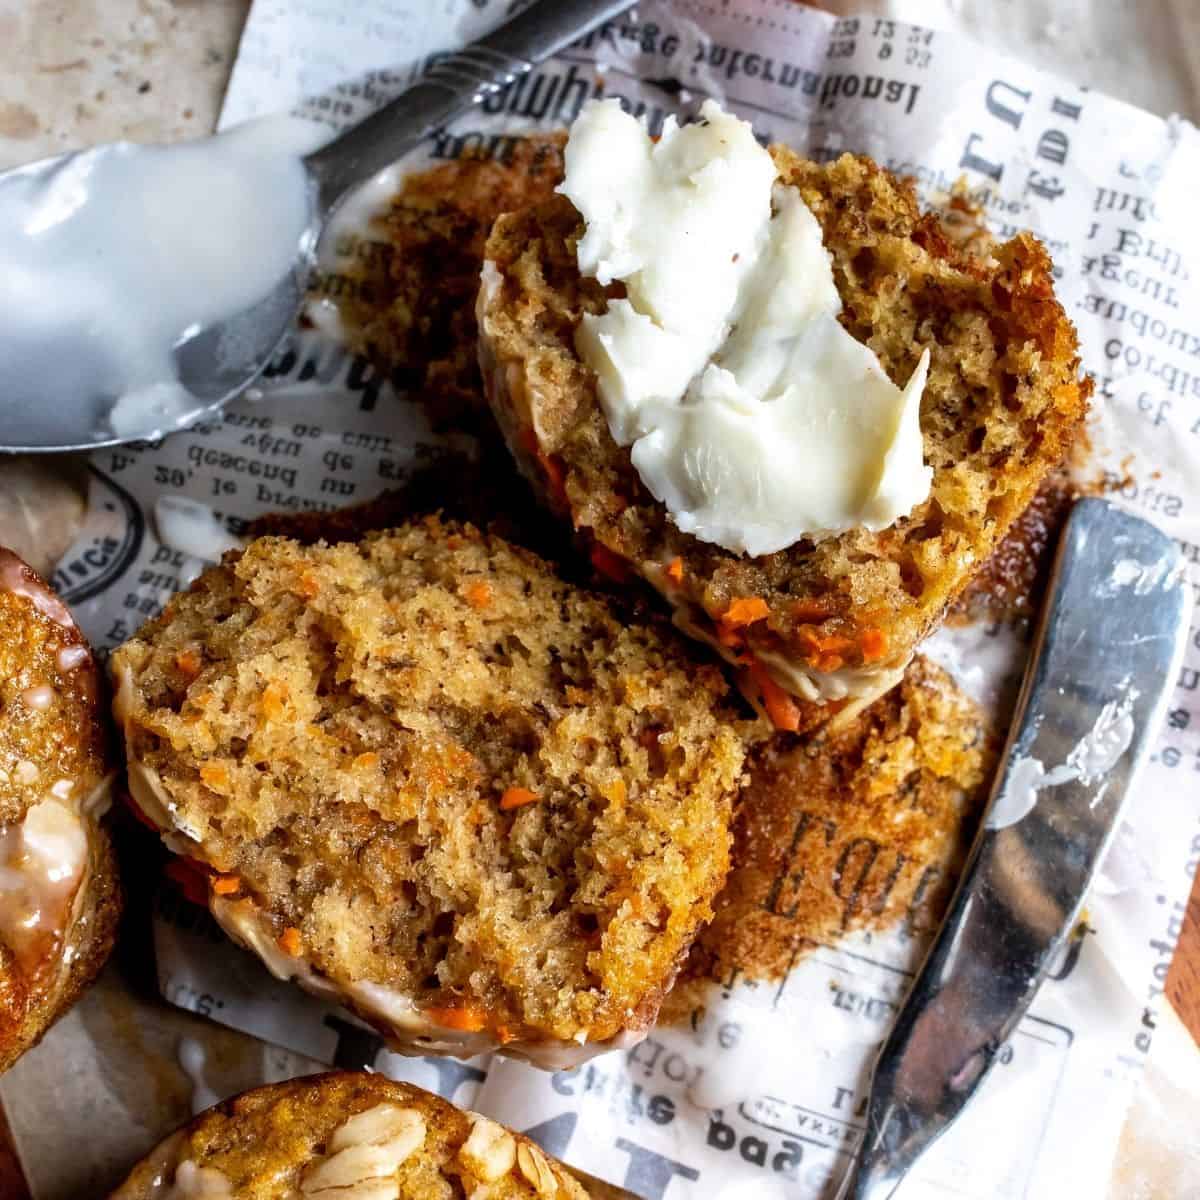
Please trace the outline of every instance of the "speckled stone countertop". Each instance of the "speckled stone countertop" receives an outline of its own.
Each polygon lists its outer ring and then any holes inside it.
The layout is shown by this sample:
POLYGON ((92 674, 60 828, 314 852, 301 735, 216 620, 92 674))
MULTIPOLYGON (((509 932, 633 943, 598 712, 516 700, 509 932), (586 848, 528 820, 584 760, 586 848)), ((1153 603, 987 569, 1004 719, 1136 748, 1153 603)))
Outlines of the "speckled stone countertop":
POLYGON ((5 166, 73 148, 109 140, 173 140, 208 132, 214 123, 250 0, 0 0, 0 164, 5 166))

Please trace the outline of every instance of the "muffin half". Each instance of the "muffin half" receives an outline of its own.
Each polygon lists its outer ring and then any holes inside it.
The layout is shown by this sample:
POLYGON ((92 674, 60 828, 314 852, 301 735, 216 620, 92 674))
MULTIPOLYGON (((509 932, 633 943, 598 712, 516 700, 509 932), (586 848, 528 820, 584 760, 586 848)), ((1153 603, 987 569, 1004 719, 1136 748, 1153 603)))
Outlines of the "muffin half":
POLYGON ((837 730, 826 728, 800 738, 778 736, 754 748, 747 762, 748 777, 735 823, 731 872, 714 905, 715 915, 697 939, 668 1005, 676 1013, 689 1002, 702 1003, 703 983, 784 978, 801 956, 859 930, 887 930, 903 924, 908 936, 924 938, 936 928, 956 881, 985 799, 997 751, 977 707, 942 669, 919 654, 906 670, 900 684, 837 730))
POLYGON ((330 1073, 254 1089, 207 1110, 162 1143, 137 1166, 109 1200, 157 1200, 188 1197, 247 1200, 444 1200, 467 1196, 501 1200, 587 1200, 589 1193, 558 1163, 528 1139, 478 1114, 467 1112, 421 1089, 369 1073, 330 1073))
POLYGON ((1022 233, 986 257, 955 248, 934 216, 920 214, 913 190, 865 158, 846 155, 828 166, 806 161, 782 146, 771 149, 779 184, 795 189, 818 223, 840 301, 840 325, 873 352, 892 383, 903 388, 928 350, 931 361, 919 411, 924 463, 933 470, 930 494, 908 514, 876 533, 861 527, 756 557, 744 556, 681 531, 643 483, 627 449, 615 441, 598 395, 597 377, 575 350, 584 316, 602 314, 625 288, 582 276, 576 258, 585 220, 563 194, 498 219, 489 239, 477 307, 481 365, 489 402, 519 463, 553 509, 591 541, 600 568, 644 580, 668 601, 680 629, 707 642, 742 670, 746 687, 779 727, 797 731, 841 709, 858 709, 898 681, 915 648, 1031 499, 1041 480, 1061 459, 1084 417, 1089 386, 1080 380, 1076 333, 1053 293, 1050 259, 1039 241, 1022 233))
POLYGON ((620 618, 608 601, 557 580, 545 563, 493 537, 431 518, 357 543, 305 545, 263 537, 203 576, 114 656, 118 717, 124 727, 132 795, 172 848, 208 873, 211 911, 233 937, 256 951, 276 974, 351 1006, 402 1050, 470 1055, 493 1047, 555 1067, 637 1039, 649 1026, 727 870, 731 808, 744 756, 719 669, 693 662, 670 628, 620 618))
POLYGON ((109 838, 98 822, 108 807, 112 767, 99 696, 99 674, 91 652, 65 606, 38 575, 12 552, 0 547, 0 1071, 36 1042, 94 978, 111 949, 120 909, 115 859, 109 838))

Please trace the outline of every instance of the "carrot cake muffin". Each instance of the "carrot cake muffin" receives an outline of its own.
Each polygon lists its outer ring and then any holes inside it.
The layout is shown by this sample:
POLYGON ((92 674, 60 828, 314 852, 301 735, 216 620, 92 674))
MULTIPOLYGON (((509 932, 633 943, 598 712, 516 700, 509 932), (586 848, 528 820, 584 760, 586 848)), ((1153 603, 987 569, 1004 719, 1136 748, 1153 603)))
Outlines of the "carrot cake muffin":
POLYGON ((799 738, 781 734, 757 746, 748 759, 748 778, 735 823, 731 872, 714 905, 715 917, 696 939, 678 983, 663 1009, 663 1019, 681 1018, 703 1001, 704 986, 711 981, 727 986, 733 979, 776 980, 785 976, 800 956, 857 930, 890 928, 903 923, 913 937, 928 936, 939 924, 982 810, 995 761, 995 743, 985 731, 980 711, 942 669, 918 654, 899 684, 838 730, 829 727, 799 738))
POLYGON ((206 573, 113 656, 133 796, 173 850, 204 866, 215 919, 279 975, 352 1007, 402 1050, 470 1055, 495 1047, 555 1067, 638 1039, 649 1026, 727 871, 731 804, 740 782, 743 751, 719 668, 694 663, 669 627, 619 619, 608 601, 561 582, 543 561, 496 538, 431 518, 353 543, 304 545, 265 537, 206 573))
POLYGON ((348 348, 378 364, 400 388, 418 393, 437 427, 473 426, 481 417, 491 431, 479 375, 474 308, 486 239, 497 216, 548 197, 562 178, 563 132, 523 138, 505 138, 495 154, 471 153, 406 176, 385 210, 372 221, 371 236, 348 248, 351 261, 343 274, 317 276, 315 293, 335 303, 348 348))
POLYGON ((647 581, 672 606, 677 624, 741 668, 745 685, 779 727, 796 732, 851 704, 858 708, 896 683, 916 648, 1064 455, 1084 416, 1091 381, 1082 380, 1075 332, 1053 292, 1050 257, 1037 239, 1022 233, 984 257, 951 244, 936 216, 919 212, 914 190, 865 158, 846 155, 827 166, 804 160, 785 147, 758 148, 747 126, 708 104, 703 124, 667 130, 655 145, 630 118, 602 104, 585 110, 567 142, 564 193, 498 219, 488 241, 477 310, 484 386, 510 448, 549 504, 590 541, 603 568, 647 581))
POLYGON ((111 1195, 110 1200, 462 1200, 468 1196, 493 1200, 588 1200, 589 1191, 531 1140, 475 1113, 465 1111, 424 1090, 374 1074, 346 1072, 312 1076, 254 1089, 205 1111, 158 1146, 111 1195))
POLYGON ((115 861, 110 841, 98 821, 108 806, 111 768, 107 735, 98 695, 98 670, 92 654, 63 603, 19 557, 0 547, 0 1071, 36 1042, 94 978, 111 949, 120 908, 115 861))

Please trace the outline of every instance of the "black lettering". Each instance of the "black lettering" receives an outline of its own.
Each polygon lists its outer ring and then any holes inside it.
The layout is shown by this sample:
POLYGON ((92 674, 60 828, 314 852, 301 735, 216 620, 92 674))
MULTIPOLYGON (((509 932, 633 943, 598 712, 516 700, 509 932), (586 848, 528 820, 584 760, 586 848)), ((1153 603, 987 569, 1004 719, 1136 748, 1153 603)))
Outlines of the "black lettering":
POLYGON ((1059 129, 1050 129, 1043 133, 1039 139, 1037 149, 1037 155, 1058 165, 1062 165, 1066 159, 1069 146, 1069 138, 1059 129))
POLYGON ((982 135, 975 133, 971 133, 958 163, 961 168, 979 171, 998 182, 1002 177, 1003 171, 1003 165, 985 158, 980 154, 976 153, 975 146, 983 141, 982 135))
POLYGON ((1025 113, 1009 106, 1002 101, 1010 97, 1018 97, 1027 104, 1031 95, 1031 91, 1024 91, 1002 80, 993 80, 989 85, 986 95, 986 105, 989 112, 998 119, 1009 125, 1014 129, 1018 129, 1025 113), (1000 93, 1007 93, 1003 100, 1000 93))
POLYGON ((623 1181, 624 1186, 646 1200, 662 1200, 670 1181, 677 1175, 688 1181, 697 1181, 701 1174, 693 1168, 637 1145, 624 1138, 619 1138, 616 1143, 617 1148, 627 1153, 630 1159, 623 1181))

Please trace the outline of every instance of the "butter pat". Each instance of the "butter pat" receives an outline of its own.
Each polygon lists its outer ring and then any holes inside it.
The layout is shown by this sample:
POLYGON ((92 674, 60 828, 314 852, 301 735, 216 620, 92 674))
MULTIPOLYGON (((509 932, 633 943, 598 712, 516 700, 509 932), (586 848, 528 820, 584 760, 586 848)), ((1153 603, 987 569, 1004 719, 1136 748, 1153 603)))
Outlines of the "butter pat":
POLYGON ((624 281, 627 297, 611 301, 603 314, 584 316, 575 349, 598 376, 599 395, 613 439, 626 447, 643 482, 682 531, 735 552, 758 556, 784 549, 802 538, 820 539, 859 527, 877 531, 895 522, 928 496, 932 473, 924 461, 918 411, 929 363, 927 350, 903 390, 889 380, 873 352, 848 334, 836 319, 842 307, 819 225, 796 190, 778 183, 774 162, 747 125, 709 100, 702 109, 704 123, 681 128, 669 118, 658 143, 613 100, 587 105, 570 132, 562 191, 582 214, 587 228, 577 250, 579 270, 603 284, 624 281))

